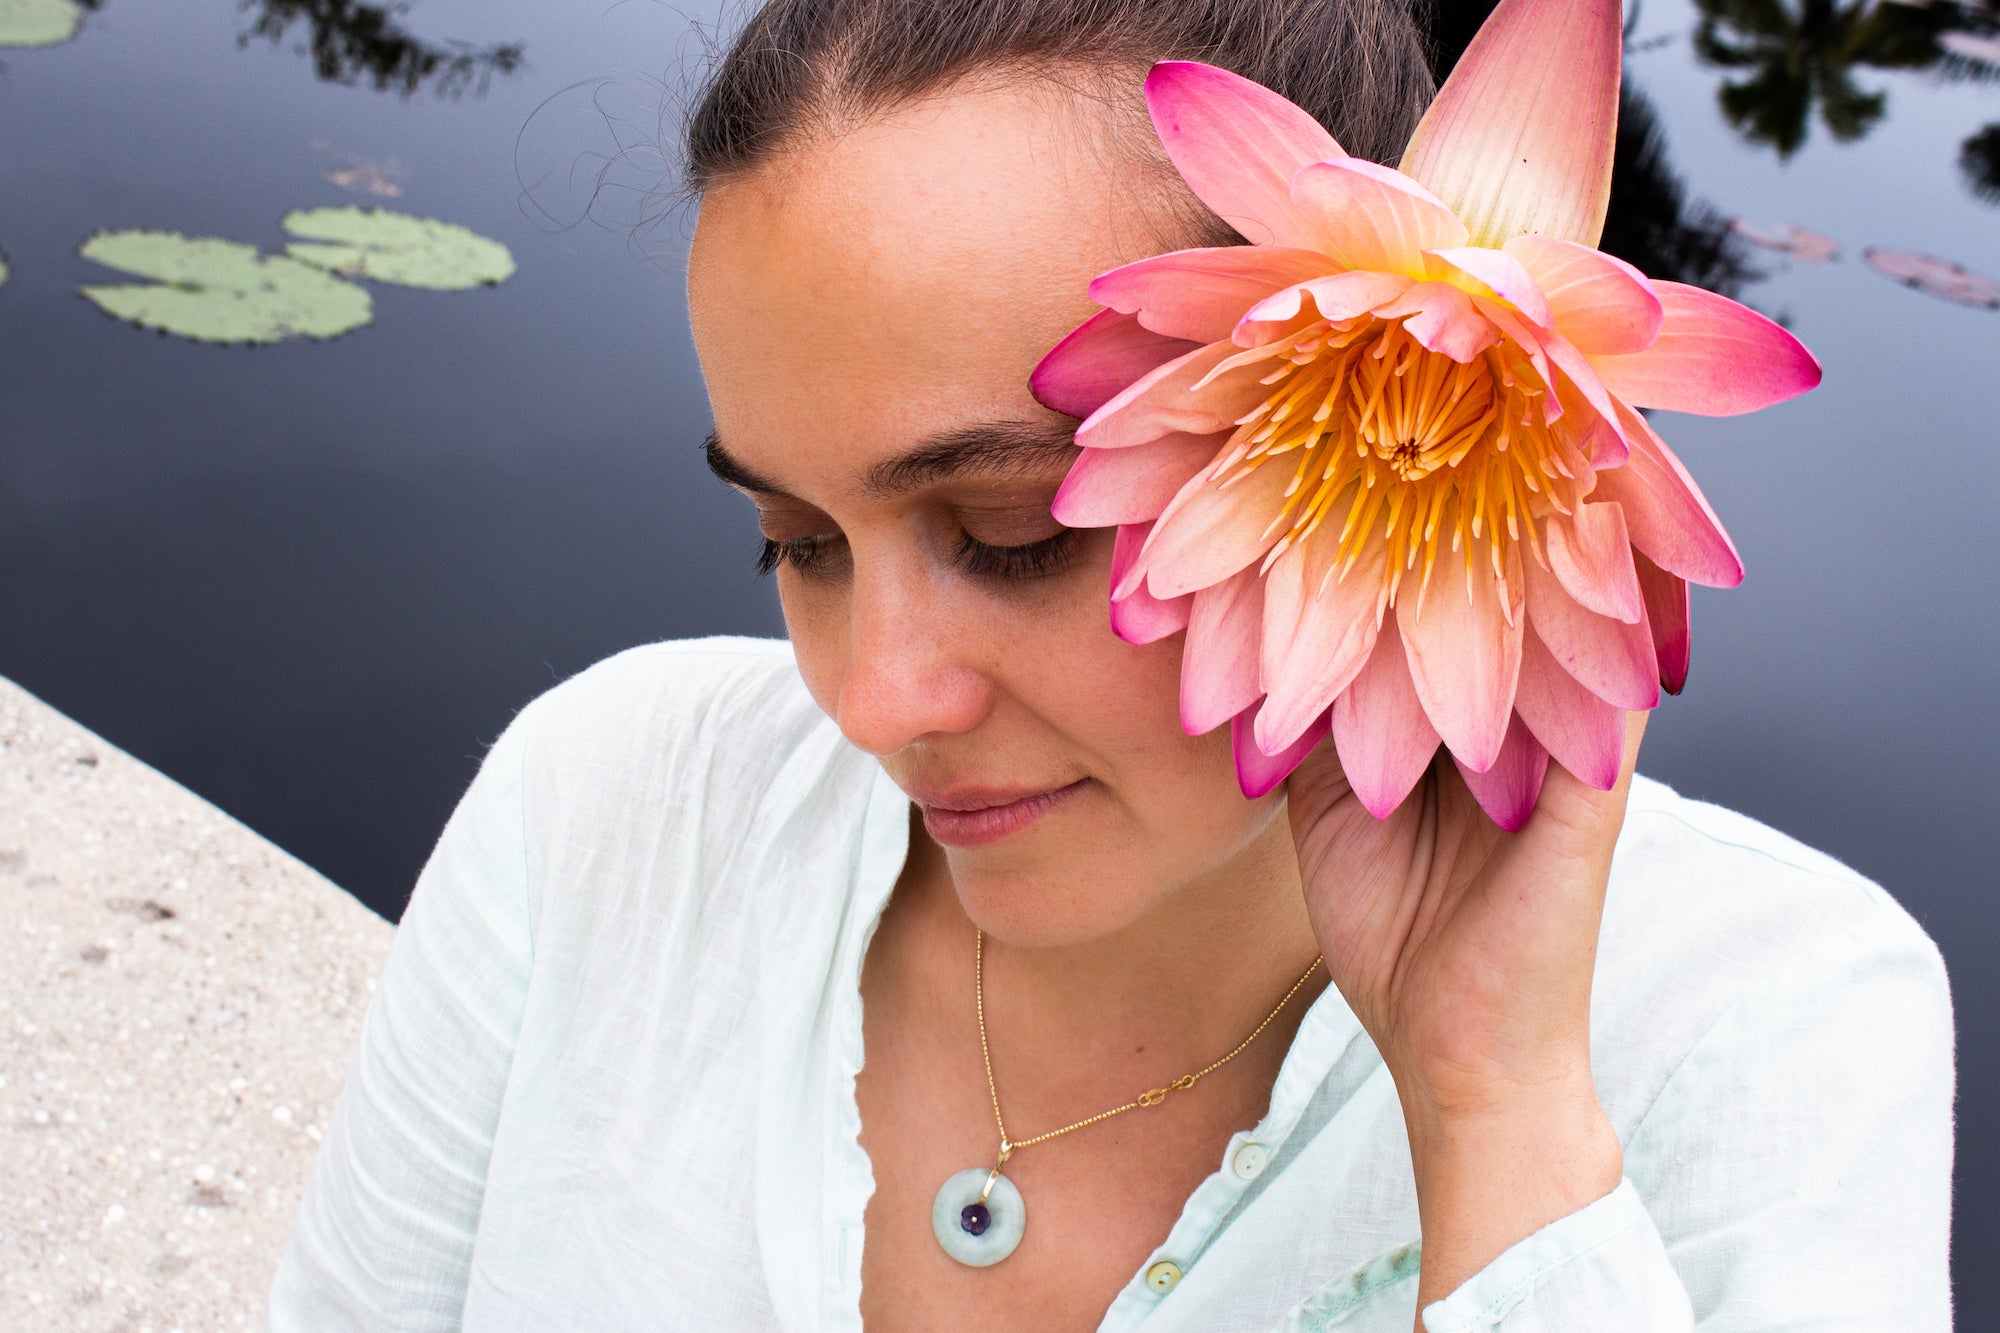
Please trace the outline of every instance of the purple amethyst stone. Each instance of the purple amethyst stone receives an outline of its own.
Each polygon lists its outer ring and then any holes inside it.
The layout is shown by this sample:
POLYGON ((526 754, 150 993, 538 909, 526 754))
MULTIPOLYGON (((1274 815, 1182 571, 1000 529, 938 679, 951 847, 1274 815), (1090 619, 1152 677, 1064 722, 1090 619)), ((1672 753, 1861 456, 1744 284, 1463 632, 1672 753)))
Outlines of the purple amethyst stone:
POLYGON ((988 1208, 981 1203, 975 1202, 966 1206, 961 1210, 960 1223, 962 1230, 973 1236, 983 1235, 992 1221, 988 1208))

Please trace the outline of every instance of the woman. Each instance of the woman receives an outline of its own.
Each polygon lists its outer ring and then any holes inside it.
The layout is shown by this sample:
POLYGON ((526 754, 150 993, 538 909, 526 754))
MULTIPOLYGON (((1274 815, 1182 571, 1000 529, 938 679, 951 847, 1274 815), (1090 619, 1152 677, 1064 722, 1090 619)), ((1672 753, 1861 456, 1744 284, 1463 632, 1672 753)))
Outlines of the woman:
POLYGON ((1130 645, 1106 623, 1111 531, 1061 528, 1049 514, 1077 424, 1035 402, 1028 372, 1088 308, 1087 279, 1134 258, 1227 236, 1157 155, 1136 92, 1154 60, 1191 56, 1241 72, 1311 109, 1351 151, 1380 160, 1402 145, 1431 91, 1414 26, 1392 0, 772 0, 733 46, 690 124, 691 178, 703 201, 689 266, 690 315, 715 415, 710 465, 756 504, 790 639, 668 642, 619 654, 531 703, 491 750, 412 895, 273 1292, 269 1328, 879 1329, 1945 1329, 1952 1027, 1943 965, 1924 932, 1873 883, 1768 828, 1633 775, 1645 714, 1630 716, 1622 775, 1608 794, 1553 769, 1527 827, 1500 833, 1445 762, 1386 820, 1359 808, 1328 745, 1265 798, 1239 794, 1226 731, 1181 731, 1178 638, 1130 645))

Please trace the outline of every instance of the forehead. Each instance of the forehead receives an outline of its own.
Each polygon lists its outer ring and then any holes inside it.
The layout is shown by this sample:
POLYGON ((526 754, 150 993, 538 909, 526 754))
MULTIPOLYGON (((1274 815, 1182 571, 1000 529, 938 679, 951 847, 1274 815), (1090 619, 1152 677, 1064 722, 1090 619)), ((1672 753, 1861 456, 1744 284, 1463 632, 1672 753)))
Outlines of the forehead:
POLYGON ((1096 273, 1165 248, 1153 223, 1159 186, 1145 160, 1109 137, 1110 111, 1030 83, 1007 89, 965 90, 906 103, 863 125, 786 151, 748 175, 715 186, 704 201, 690 255, 689 296, 694 335, 722 438, 747 462, 810 464, 788 455, 805 442, 819 461, 852 467, 969 420, 1035 420, 1049 416, 1027 392, 1028 372, 1051 345, 1094 308, 1086 284, 1096 273))

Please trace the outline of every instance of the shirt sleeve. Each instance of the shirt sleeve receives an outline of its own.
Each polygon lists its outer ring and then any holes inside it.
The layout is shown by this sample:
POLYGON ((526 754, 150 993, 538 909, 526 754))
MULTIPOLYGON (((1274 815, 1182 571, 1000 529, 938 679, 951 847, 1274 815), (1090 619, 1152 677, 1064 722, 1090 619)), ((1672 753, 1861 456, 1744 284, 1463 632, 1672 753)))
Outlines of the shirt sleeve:
POLYGON ((1874 923, 1844 927, 1734 1001, 1685 1058, 1634 1132, 1625 1152, 1628 1172, 1645 1165, 1645 1197, 1629 1176, 1612 1192, 1517 1243, 1455 1291, 1421 1311, 1425 1333, 1560 1333, 1608 1328, 1655 1333, 1707 1328, 1842 1331, 1894 1329, 1944 1333, 1951 1328, 1948 1256, 1955 1053, 1951 1002, 1942 957, 1913 921, 1884 914, 1874 923))
POLYGON ((523 1011, 532 958, 521 789, 524 711, 489 750, 418 878, 365 1011, 357 1045, 268 1297, 265 1333, 458 1329, 491 1150, 523 1011))

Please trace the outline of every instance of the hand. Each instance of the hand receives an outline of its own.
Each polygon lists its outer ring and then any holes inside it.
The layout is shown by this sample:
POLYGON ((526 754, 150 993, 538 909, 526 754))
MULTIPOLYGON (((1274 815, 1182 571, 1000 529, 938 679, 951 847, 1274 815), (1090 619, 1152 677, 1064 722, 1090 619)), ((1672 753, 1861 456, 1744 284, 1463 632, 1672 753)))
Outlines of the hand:
POLYGON ((1620 1147, 1596 1097, 1589 1064, 1589 998, 1605 890, 1647 712, 1628 713, 1623 770, 1611 792, 1598 792, 1551 763, 1537 808, 1521 830, 1506 834, 1488 820, 1443 752, 1408 800, 1379 822, 1352 795, 1331 744, 1323 745, 1288 778, 1288 806, 1308 909, 1332 978, 1373 1040, 1395 1081, 1409 1131, 1424 1235, 1420 1305, 1442 1297, 1514 1242, 1613 1189, 1623 1173, 1620 1147))

